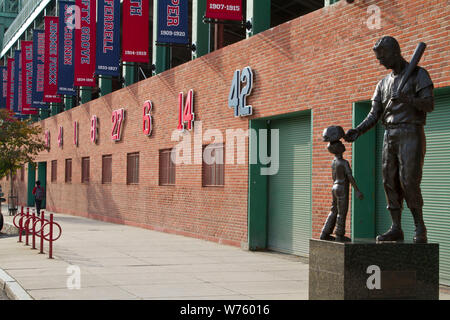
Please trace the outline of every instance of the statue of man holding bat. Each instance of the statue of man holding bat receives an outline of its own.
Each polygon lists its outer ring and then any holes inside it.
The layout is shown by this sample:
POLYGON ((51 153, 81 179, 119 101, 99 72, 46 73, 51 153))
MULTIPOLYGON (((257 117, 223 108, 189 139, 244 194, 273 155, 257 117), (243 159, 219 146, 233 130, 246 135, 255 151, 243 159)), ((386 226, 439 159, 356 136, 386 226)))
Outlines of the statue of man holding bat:
POLYGON ((425 43, 420 43, 416 49, 410 64, 402 57, 399 44, 394 37, 384 36, 376 43, 373 49, 380 64, 393 71, 379 82, 372 98, 372 107, 368 115, 363 122, 353 129, 348 130, 344 138, 348 142, 352 142, 373 127, 380 119, 385 127, 382 155, 382 171, 383 183, 389 211, 392 219, 392 225, 387 232, 377 237, 377 241, 403 241, 404 235, 401 226, 401 215, 404 199, 412 213, 416 229, 415 230, 414 243, 427 243, 427 233, 422 214, 423 200, 420 187, 426 146, 424 128, 427 113, 434 110, 433 84, 427 71, 417 65, 426 47, 425 43))

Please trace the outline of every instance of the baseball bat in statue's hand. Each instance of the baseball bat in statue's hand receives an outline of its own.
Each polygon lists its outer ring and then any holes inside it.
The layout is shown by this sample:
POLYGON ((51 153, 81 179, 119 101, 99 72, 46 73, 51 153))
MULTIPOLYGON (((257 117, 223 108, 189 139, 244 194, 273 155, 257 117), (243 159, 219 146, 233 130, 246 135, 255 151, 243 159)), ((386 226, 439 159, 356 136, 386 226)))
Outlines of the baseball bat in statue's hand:
POLYGON ((401 95, 402 90, 409 78, 418 65, 419 62, 422 57, 424 52, 426 48, 426 44, 422 42, 420 42, 417 46, 414 52, 411 60, 409 64, 406 69, 405 73, 401 79, 399 85, 397 89, 392 95, 391 99, 389 100, 388 104, 384 110, 382 118, 389 109, 391 108, 393 101, 398 99, 401 95))

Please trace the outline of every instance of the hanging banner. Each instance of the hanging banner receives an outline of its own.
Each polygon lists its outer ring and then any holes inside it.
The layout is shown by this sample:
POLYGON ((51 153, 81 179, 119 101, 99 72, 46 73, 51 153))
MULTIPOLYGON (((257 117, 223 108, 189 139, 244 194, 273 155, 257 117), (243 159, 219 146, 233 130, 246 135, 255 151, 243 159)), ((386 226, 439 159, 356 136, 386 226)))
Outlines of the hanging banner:
POLYGON ((207 5, 205 17, 206 18, 224 20, 234 20, 243 21, 242 0, 207 0, 207 5))
POLYGON ((96 45, 96 0, 76 0, 76 5, 79 9, 80 15, 81 16, 80 27, 75 29, 75 75, 74 86, 84 86, 93 87, 97 85, 94 76, 95 71, 96 45))
POLYGON ((158 23, 157 42, 162 43, 170 43, 187 44, 189 43, 188 30, 188 0, 158 0, 158 23))
POLYGON ((123 21, 122 26, 123 30, 122 45, 122 60, 128 62, 149 63, 150 59, 149 48, 149 0, 123 0, 123 21), (139 29, 139 33, 135 31, 139 29))
POLYGON ((6 108, 7 88, 7 82, 8 78, 7 73, 7 67, 5 66, 0 66, 0 108, 6 108))
POLYGON ((58 17, 53 17, 45 16, 45 56, 44 79, 44 93, 43 102, 52 102, 57 103, 61 102, 61 97, 57 93, 58 55, 58 17))
POLYGON ((45 35, 44 31, 33 29, 33 73, 32 96, 32 107, 37 108, 48 108, 48 104, 43 101, 44 91, 44 77, 45 55, 45 35))
POLYGON ((13 109, 12 107, 13 112, 17 113, 17 114, 21 113, 22 109, 22 103, 21 99, 22 93, 21 82, 21 50, 15 50, 14 55, 15 64, 14 67, 14 92, 13 109))
POLYGON ((6 105, 8 110, 12 111, 13 110, 14 102, 14 71, 15 63, 14 58, 8 58, 8 63, 7 67, 8 71, 7 94, 7 101, 6 105))
POLYGON ((74 17, 76 13, 76 11, 74 3, 69 1, 59 1, 59 27, 58 50, 59 54, 58 59, 57 94, 75 96, 76 92, 74 88, 74 70, 75 66, 74 61, 75 39, 74 17))
POLYGON ((31 108, 32 102, 32 95, 33 73, 33 41, 21 41, 22 54, 21 58, 22 66, 21 78, 22 80, 22 114, 26 115, 29 114, 33 114, 37 112, 36 108, 31 108))
MULTIPOLYGON (((98 13, 97 40, 96 63, 96 74, 100 75, 119 76, 120 72, 119 68, 120 62, 120 0, 98 0, 98 13)), ((135 31, 134 33, 141 33, 135 31)))

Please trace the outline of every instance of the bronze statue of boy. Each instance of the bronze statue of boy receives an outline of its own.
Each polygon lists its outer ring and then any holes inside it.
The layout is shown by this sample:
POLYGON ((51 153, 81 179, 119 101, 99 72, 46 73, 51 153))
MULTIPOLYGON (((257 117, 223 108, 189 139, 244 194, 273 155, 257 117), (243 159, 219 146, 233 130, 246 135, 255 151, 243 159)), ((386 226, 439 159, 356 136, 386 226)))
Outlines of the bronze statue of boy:
POLYGON ((345 223, 348 210, 349 194, 349 183, 351 183, 355 190, 356 198, 363 199, 363 195, 358 188, 352 175, 352 171, 347 160, 343 159, 343 154, 346 149, 340 139, 344 137, 345 133, 341 126, 332 126, 325 129, 323 133, 323 140, 329 143, 327 147, 330 153, 334 154, 335 157, 332 163, 332 175, 334 183, 332 190, 332 196, 333 198, 331 210, 328 216, 321 233, 320 239, 333 241, 333 240, 341 242, 350 241, 351 239, 345 236, 345 223), (336 238, 332 237, 331 235, 336 225, 336 230, 335 232, 336 238))

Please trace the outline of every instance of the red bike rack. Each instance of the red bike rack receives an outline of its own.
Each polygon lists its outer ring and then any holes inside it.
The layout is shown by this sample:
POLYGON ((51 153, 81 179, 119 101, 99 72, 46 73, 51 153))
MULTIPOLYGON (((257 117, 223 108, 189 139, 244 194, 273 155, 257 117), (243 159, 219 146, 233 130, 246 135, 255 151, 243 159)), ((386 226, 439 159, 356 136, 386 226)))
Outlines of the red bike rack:
POLYGON ((49 249, 49 258, 53 260, 53 242, 59 239, 62 234, 62 229, 60 225, 54 221, 53 213, 49 215, 49 219, 45 218, 44 210, 39 217, 34 212, 30 215, 29 209, 28 207, 25 215, 22 207, 20 214, 16 215, 13 220, 14 225, 19 229, 19 238, 18 242, 22 242, 22 235, 25 230, 25 245, 29 246, 29 237, 31 234, 32 249, 36 249, 36 237, 40 238, 40 254, 44 254, 44 241, 48 241, 49 249), (55 232, 54 234, 55 226, 58 230, 58 236, 55 237, 55 232))

